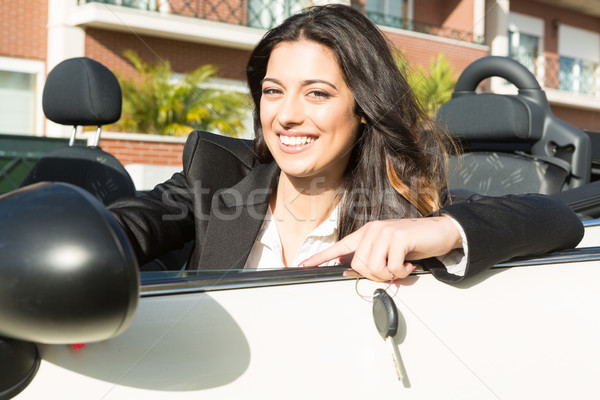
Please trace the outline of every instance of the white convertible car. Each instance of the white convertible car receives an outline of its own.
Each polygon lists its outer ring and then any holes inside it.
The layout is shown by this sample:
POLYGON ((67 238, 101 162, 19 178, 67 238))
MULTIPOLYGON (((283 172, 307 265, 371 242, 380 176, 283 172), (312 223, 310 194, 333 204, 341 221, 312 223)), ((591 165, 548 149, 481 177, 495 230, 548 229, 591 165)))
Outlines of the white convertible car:
MULTIPOLYGON (((0 249, 0 398, 28 399, 214 399, 247 398, 274 399, 369 398, 430 399, 600 399, 600 344, 600 222, 595 204, 600 188, 587 177, 581 179, 576 166, 570 166, 572 176, 557 196, 573 206, 585 221, 585 236, 578 248, 557 253, 505 262, 464 283, 450 285, 439 282, 428 271, 418 272, 393 285, 343 277, 343 267, 335 267, 258 271, 194 271, 177 268, 148 268, 139 272, 130 247, 108 212, 93 196, 74 186, 57 183, 39 183, 0 197, 0 249), (375 323, 373 296, 377 288, 385 289, 395 304, 384 310, 397 318, 397 332, 390 341, 384 341, 375 323), (403 378, 398 380, 392 346, 399 351, 397 366, 403 378)), ((536 155, 534 162, 544 161, 544 156, 536 155)), ((527 88, 514 99, 527 96, 527 88)), ((561 147, 558 135, 551 139, 561 147)))
MULTIPOLYGON (((19 392, 17 399, 128 399, 319 398, 367 398, 379 394, 408 399, 527 399, 598 398, 600 391, 596 379, 600 371, 598 337, 600 333, 600 246, 600 225, 595 219, 586 223, 586 235, 580 248, 557 254, 500 264, 467 284, 452 286, 441 283, 428 273, 417 273, 393 286, 343 277, 339 267, 250 272, 246 271, 142 272, 139 304, 135 273, 130 262, 112 262, 113 268, 90 260, 78 271, 72 256, 44 262, 58 277, 45 275, 45 282, 23 282, 24 278, 35 280, 31 271, 19 273, 16 267, 2 277, 2 334, 39 344, 6 339, 0 347, 2 393, 6 399, 19 392), (385 288, 397 305, 399 331, 393 340, 398 349, 403 380, 397 378, 390 345, 383 340, 375 326, 371 298, 376 288, 385 288), (84 344, 74 342, 98 338, 106 339, 84 344), (45 315, 35 315, 38 302, 45 315), (17 309, 29 315, 14 316, 17 309), (131 325, 117 337, 112 335, 131 325), (123 301, 123 288, 129 289, 123 301)), ((107 237, 93 240, 104 245, 115 239, 107 229, 107 237)), ((100 254, 107 259, 122 257, 105 252, 100 254)), ((86 236, 85 225, 79 235, 86 236)))

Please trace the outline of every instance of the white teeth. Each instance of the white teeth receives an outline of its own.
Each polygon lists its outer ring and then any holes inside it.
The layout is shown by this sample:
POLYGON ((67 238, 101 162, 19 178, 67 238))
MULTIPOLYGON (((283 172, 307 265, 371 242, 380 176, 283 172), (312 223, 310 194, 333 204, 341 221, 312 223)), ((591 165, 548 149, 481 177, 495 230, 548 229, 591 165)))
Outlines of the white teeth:
POLYGON ((314 137, 300 136, 291 136, 279 135, 280 139, 283 144, 288 146, 292 146, 305 145, 305 144, 314 142, 316 140, 314 137))

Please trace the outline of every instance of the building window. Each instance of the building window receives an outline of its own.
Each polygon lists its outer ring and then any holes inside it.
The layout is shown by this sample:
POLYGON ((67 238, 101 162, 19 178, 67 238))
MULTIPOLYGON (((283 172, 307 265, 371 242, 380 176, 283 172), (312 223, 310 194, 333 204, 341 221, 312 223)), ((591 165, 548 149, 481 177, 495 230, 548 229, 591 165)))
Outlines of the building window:
POLYGON ((408 0, 367 0, 365 8, 368 17, 375 23, 379 25, 401 28, 405 28, 407 16, 408 0))
POLYGON ((598 64, 588 60, 570 58, 570 57, 560 56, 559 81, 558 89, 574 93, 595 96, 598 92, 596 86, 599 81, 597 72, 599 68, 598 64))
POLYGON ((311 2, 307 0, 248 0, 247 25, 251 27, 263 29, 269 29, 281 23, 288 17, 297 13, 306 7, 310 5, 311 2))
POLYGON ((540 53, 539 42, 540 44, 540 38, 532 35, 513 31, 509 31, 509 56, 528 68, 533 74, 536 74, 536 61, 540 53))
POLYGON ((508 56, 514 59, 526 67, 540 82, 544 81, 545 74, 543 53, 544 33, 545 21, 540 18, 518 13, 510 12, 508 20, 508 56))
POLYGON ((558 33, 559 37, 558 44, 559 62, 558 85, 558 89, 577 94, 595 96, 600 95, 600 34, 590 31, 561 24, 558 33))
POLYGON ((0 57, 0 134, 41 135, 42 131, 41 91, 44 69, 44 65, 41 61, 17 59, 5 57, 0 57))

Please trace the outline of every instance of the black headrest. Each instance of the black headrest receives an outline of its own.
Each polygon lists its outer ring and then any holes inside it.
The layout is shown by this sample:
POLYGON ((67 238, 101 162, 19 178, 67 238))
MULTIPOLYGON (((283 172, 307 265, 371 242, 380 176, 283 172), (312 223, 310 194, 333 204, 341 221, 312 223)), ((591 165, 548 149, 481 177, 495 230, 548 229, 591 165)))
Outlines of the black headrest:
POLYGON ((471 63, 461 74, 455 86, 455 92, 475 92, 480 82, 488 78, 497 76, 505 79, 515 85, 520 91, 524 90, 529 91, 541 91, 541 88, 534 75, 525 67, 517 61, 509 57, 497 56, 486 56, 471 63))
POLYGON ((441 106, 436 116, 437 122, 447 130, 452 136, 459 137, 468 141, 535 141, 541 139, 543 124, 534 124, 532 120, 536 119, 535 106, 516 96, 510 96, 490 94, 474 94, 454 98, 441 106))
POLYGON ((43 111, 47 118, 59 124, 68 125, 104 125, 116 122, 121 117, 122 97, 120 86, 117 79, 111 71, 97 61, 85 57, 66 59, 57 65, 48 75, 43 92, 43 111))

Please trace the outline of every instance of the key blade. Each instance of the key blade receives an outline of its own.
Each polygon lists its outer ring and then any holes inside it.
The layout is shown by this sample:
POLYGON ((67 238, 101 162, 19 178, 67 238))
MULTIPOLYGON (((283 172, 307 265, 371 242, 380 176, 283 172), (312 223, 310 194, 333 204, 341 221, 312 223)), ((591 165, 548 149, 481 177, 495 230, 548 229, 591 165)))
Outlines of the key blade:
POLYGON ((400 353, 397 346, 392 337, 387 337, 386 342, 390 343, 392 350, 392 356, 395 369, 398 380, 401 381, 403 380, 403 376, 401 364, 401 358, 400 353))

